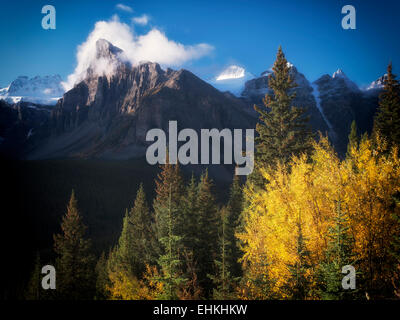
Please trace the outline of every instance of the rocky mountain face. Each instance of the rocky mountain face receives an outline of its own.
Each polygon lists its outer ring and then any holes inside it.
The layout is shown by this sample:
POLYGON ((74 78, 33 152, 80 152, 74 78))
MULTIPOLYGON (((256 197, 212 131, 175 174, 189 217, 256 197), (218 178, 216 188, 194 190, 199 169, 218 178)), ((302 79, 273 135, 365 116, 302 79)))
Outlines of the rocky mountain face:
MULTIPOLYGON (((289 64, 290 68, 290 74, 296 83, 298 87, 291 89, 297 94, 292 104, 299 107, 306 107, 308 116, 310 117, 310 124, 314 130, 319 130, 322 132, 329 132, 329 128, 322 115, 318 109, 317 106, 316 100, 313 94, 314 89, 302 73, 299 72, 295 66, 289 64)), ((271 92, 268 86, 268 79, 271 71, 267 70, 262 73, 260 77, 250 80, 246 82, 244 91, 242 93, 242 97, 250 103, 252 104, 263 105, 262 101, 266 94, 271 92)))
MULTIPOLYGON (((344 154, 347 146, 348 136, 350 130, 351 122, 355 119, 360 133, 372 130, 373 119, 378 103, 378 96, 382 89, 383 77, 374 82, 365 90, 360 90, 357 85, 348 78, 340 68, 332 76, 325 74, 311 84, 294 66, 290 64, 290 72, 298 86, 293 89, 296 93, 296 97, 293 102, 293 105, 298 106, 307 107, 311 125, 313 130, 327 133, 339 153, 344 154)), ((259 77, 246 82, 242 96, 247 100, 255 104, 262 105, 262 100, 266 93, 270 93, 268 86, 268 77, 271 71, 265 71, 259 77)))
POLYGON ((360 90, 340 69, 331 76, 325 74, 313 83, 319 93, 321 109, 335 134, 336 139, 335 144, 337 145, 340 152, 345 152, 347 144, 347 137, 350 130, 351 122, 355 119, 359 132, 369 132, 372 128, 373 119, 378 103, 378 97, 380 89, 373 93, 360 90))
MULTIPOLYGON (((143 156, 149 143, 145 141, 147 131, 154 128, 161 128, 168 133, 168 120, 177 120, 179 130, 186 128, 192 128, 198 131, 202 128, 254 128, 259 115, 253 109, 254 104, 261 105, 265 94, 270 92, 268 85, 269 70, 264 72, 259 77, 251 79, 244 83, 244 88, 239 98, 228 91, 221 91, 186 70, 164 70, 156 63, 149 62, 133 66, 123 60, 123 51, 105 40, 99 39, 96 44, 96 56, 77 84, 63 95, 53 107, 22 101, 13 104, 0 99, 0 153, 26 159, 78 158, 125 159, 143 156)), ((324 75, 312 83, 290 63, 290 72, 296 83, 294 105, 307 108, 313 130, 328 134, 339 153, 345 154, 351 122, 355 119, 360 132, 371 131, 374 114, 378 105, 378 96, 382 89, 383 77, 374 82, 364 90, 360 90, 340 69, 332 75, 324 75)), ((20 79, 7 88, 7 93, 26 93, 26 79, 20 79)), ((244 70, 236 68, 233 73, 235 79, 224 79, 221 81, 242 79, 244 70)), ((55 95, 61 92, 54 90, 55 95)))
POLYGON ((49 127, 51 107, 34 104, 22 101, 14 104, 10 104, 3 100, 0 100, 0 156, 16 158, 22 158, 40 144, 50 133, 50 127, 49 127))
POLYGON ((204 128, 254 128, 256 119, 248 113, 248 107, 244 102, 229 95, 224 94, 186 70, 175 71, 170 69, 164 70, 156 63, 144 63, 134 67, 118 58, 119 49, 104 40, 99 40, 97 44, 97 57, 106 58, 115 71, 111 74, 97 75, 93 66, 88 69, 86 78, 69 91, 65 93, 51 112, 50 125, 50 136, 44 140, 40 146, 28 154, 28 159, 36 159, 68 157, 125 159, 144 155, 147 144, 145 140, 146 132, 153 128, 161 128, 168 133, 168 120, 177 120, 178 130, 189 128, 197 130, 204 128))

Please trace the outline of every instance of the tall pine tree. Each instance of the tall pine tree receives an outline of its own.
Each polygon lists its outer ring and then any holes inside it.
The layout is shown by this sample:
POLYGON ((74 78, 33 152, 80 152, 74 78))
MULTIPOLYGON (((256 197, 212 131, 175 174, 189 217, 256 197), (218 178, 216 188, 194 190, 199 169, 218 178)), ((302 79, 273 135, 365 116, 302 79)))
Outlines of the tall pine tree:
POLYGON ((200 285, 206 298, 210 296, 212 292, 212 280, 207 276, 214 273, 214 262, 217 252, 216 244, 218 240, 218 225, 219 221, 218 216, 218 211, 214 194, 214 186, 212 181, 208 175, 208 170, 201 176, 198 188, 198 203, 199 205, 197 215, 197 229, 196 233, 197 237, 195 244, 194 253, 198 266, 198 277, 200 285))
POLYGON ((130 242, 130 249, 132 252, 132 271, 135 276, 140 277, 142 276, 146 269, 146 264, 151 265, 155 264, 156 260, 155 251, 156 253, 156 236, 154 228, 154 222, 147 203, 143 186, 141 183, 133 206, 129 213, 128 220, 128 230, 131 235, 130 242))
POLYGON ((265 182, 259 170, 267 165, 274 166, 279 162, 283 163, 287 163, 293 155, 298 155, 302 153, 308 153, 311 149, 311 140, 312 134, 308 124, 309 118, 305 115, 306 111, 305 108, 293 106, 292 102, 295 97, 295 93, 293 90, 297 85, 292 77, 290 73, 290 66, 287 61, 281 47, 279 47, 276 60, 273 66, 273 74, 269 75, 268 85, 273 94, 267 94, 263 100, 264 107, 253 106, 259 114, 259 121, 256 126, 257 135, 256 139, 255 168, 248 181, 252 182, 255 186, 262 187, 265 182))
POLYGON ((190 180, 186 188, 184 196, 182 199, 182 209, 183 213, 181 218, 182 218, 179 222, 179 234, 182 238, 184 246, 188 253, 193 252, 196 244, 197 238, 197 223, 199 203, 198 202, 198 186, 195 178, 193 173, 190 180))
POLYGON ((228 214, 227 221, 228 222, 226 231, 228 242, 227 247, 229 266, 229 270, 233 277, 240 277, 242 274, 242 269, 239 260, 242 256, 239 242, 235 235, 235 234, 239 229, 241 225, 241 215, 243 208, 243 194, 238 174, 237 176, 235 174, 232 184, 230 192, 230 196, 227 207, 228 214))
POLYGON ((306 242, 307 242, 304 236, 302 222, 300 213, 297 224, 297 233, 296 256, 296 261, 292 264, 288 266, 289 270, 291 274, 291 278, 289 282, 288 296, 292 299, 297 300, 305 300, 310 295, 311 289, 311 284, 309 280, 310 271, 311 267, 310 260, 310 253, 307 248, 306 242))
POLYGON ((41 285, 41 266, 40 257, 39 253, 37 253, 35 261, 34 269, 33 270, 26 290, 25 295, 26 300, 40 300, 42 299, 44 295, 44 291, 41 285))
POLYGON ((220 211, 220 217, 221 221, 220 225, 219 242, 219 250, 218 255, 216 260, 215 258, 216 274, 214 275, 209 275, 210 279, 212 280, 214 285, 213 294, 213 298, 217 300, 224 300, 233 299, 234 295, 234 280, 232 277, 230 270, 231 270, 230 259, 230 245, 231 237, 229 233, 229 212, 227 208, 223 207, 220 211))
MULTIPOLYGON (((175 221, 182 221, 182 199, 184 192, 184 186, 183 179, 180 172, 179 165, 170 164, 167 156, 166 164, 160 166, 162 170, 155 181, 156 185, 156 196, 153 203, 153 208, 155 215, 155 224, 158 239, 164 238, 168 233, 168 212, 167 208, 171 207, 171 212, 173 212, 175 221)), ((173 230, 174 234, 179 234, 178 230, 177 230, 180 223, 176 223, 173 230)))
POLYGON ((172 206, 172 184, 170 187, 168 202, 166 207, 160 208, 160 213, 164 215, 164 220, 166 233, 163 237, 159 239, 164 253, 159 258, 158 263, 161 268, 161 278, 155 279, 163 284, 163 294, 158 298, 170 300, 178 298, 179 292, 184 283, 188 280, 183 277, 182 267, 184 266, 182 258, 182 244, 181 237, 177 235, 174 230, 176 230, 175 225, 176 221, 175 219, 177 208, 172 206))
POLYGON ((320 268, 323 286, 321 297, 326 300, 337 300, 350 299, 354 297, 354 290, 343 290, 342 283, 343 274, 341 272, 343 266, 356 264, 352 253, 353 243, 354 242, 349 229, 349 225, 348 216, 346 212, 342 210, 342 205, 339 199, 336 206, 336 215, 334 219, 334 225, 330 229, 328 246, 326 254, 326 260, 321 264, 320 268))
POLYGON ((87 299, 93 299, 95 289, 94 264, 94 258, 90 251, 91 247, 91 241, 85 238, 85 234, 86 228, 79 213, 74 191, 72 191, 71 197, 67 208, 67 212, 63 218, 61 226, 62 233, 54 235, 54 250, 57 255, 56 263, 57 279, 57 292, 58 298, 78 300, 87 299))
POLYGON ((374 123, 374 132, 379 134, 386 139, 389 147, 395 145, 400 146, 400 85, 396 77, 392 72, 392 63, 389 63, 387 70, 387 74, 384 83, 383 91, 380 95, 378 112, 376 115, 374 123))
POLYGON ((350 157, 351 153, 351 149, 358 146, 358 142, 357 127, 355 120, 353 120, 351 124, 351 127, 350 132, 348 138, 347 154, 346 155, 347 158, 350 157))

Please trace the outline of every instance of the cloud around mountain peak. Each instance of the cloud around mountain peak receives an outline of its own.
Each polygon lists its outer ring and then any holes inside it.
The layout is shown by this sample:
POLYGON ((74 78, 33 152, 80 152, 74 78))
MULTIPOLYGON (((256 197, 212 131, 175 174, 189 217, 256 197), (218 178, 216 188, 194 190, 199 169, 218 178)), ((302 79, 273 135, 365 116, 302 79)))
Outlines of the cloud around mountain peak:
POLYGON ((142 61, 148 61, 160 63, 163 66, 170 67, 178 67, 189 61, 197 59, 209 54, 213 49, 211 45, 204 43, 193 45, 185 45, 171 40, 161 31, 156 28, 151 29, 149 32, 143 35, 136 35, 130 26, 120 21, 118 16, 114 16, 110 21, 98 21, 94 28, 83 43, 78 46, 76 55, 77 63, 76 67, 73 73, 68 76, 67 81, 62 84, 66 90, 71 89, 74 85, 85 78, 89 67, 99 75, 111 75, 115 68, 114 61, 96 57, 96 42, 100 39, 106 40, 116 47, 124 51, 117 56, 122 60, 137 66, 142 61))

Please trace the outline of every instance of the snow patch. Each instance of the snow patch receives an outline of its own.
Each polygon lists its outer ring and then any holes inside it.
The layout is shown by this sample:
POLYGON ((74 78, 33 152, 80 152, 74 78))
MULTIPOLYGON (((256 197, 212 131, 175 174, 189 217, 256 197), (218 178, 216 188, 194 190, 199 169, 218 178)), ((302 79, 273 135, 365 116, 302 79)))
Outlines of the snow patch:
POLYGON ((53 76, 37 76, 33 78, 29 78, 26 76, 20 76, 15 80, 6 88, 0 89, 0 98, 12 104, 24 101, 41 104, 52 105, 56 104, 58 100, 63 96, 64 90, 61 84, 62 80, 58 74, 53 76))
POLYGON ((231 65, 222 72, 216 77, 216 81, 218 81, 230 79, 237 79, 245 77, 245 69, 236 65, 231 65))
POLYGON ((310 84, 313 90, 312 93, 316 102, 316 105, 323 119, 327 125, 329 129, 329 133, 330 133, 332 137, 335 137, 335 133, 332 125, 328 118, 327 118, 321 105, 321 103, 320 92, 319 92, 317 84, 313 83, 310 84))

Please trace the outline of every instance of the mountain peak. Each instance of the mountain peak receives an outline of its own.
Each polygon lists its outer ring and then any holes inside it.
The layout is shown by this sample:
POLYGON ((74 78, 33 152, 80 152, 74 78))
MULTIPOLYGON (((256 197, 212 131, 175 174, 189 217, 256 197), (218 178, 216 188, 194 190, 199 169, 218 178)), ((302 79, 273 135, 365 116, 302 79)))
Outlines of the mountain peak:
POLYGON ((218 81, 230 79, 236 79, 243 78, 245 75, 245 69, 239 66, 235 65, 231 65, 223 71, 216 77, 216 81, 218 81))
POLYGON ((113 59, 118 58, 116 57, 124 51, 115 46, 108 41, 104 39, 101 38, 96 41, 96 59, 104 58, 113 59))
POLYGON ((64 90, 61 84, 62 80, 60 75, 48 75, 44 76, 36 76, 32 78, 25 76, 20 76, 11 83, 8 88, 0 89, 0 98, 12 103, 20 101, 27 101, 40 104, 55 104, 59 98, 64 94, 64 90))
POLYGON ((385 74, 379 78, 371 83, 370 85, 365 88, 366 91, 373 90, 379 90, 383 88, 384 87, 384 83, 387 78, 387 74, 385 74))
POLYGON ((342 69, 339 68, 339 69, 332 74, 332 78, 347 78, 346 74, 344 73, 342 69))

